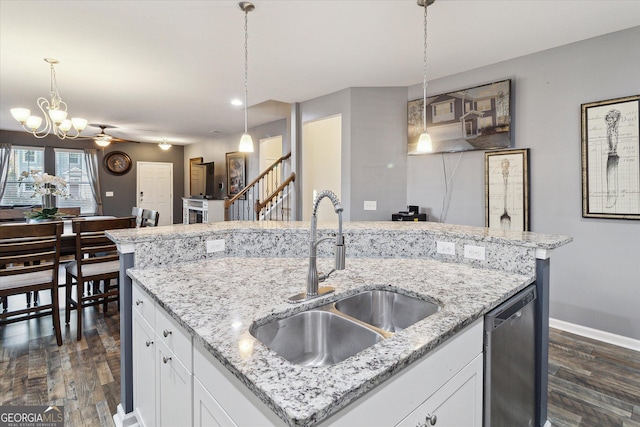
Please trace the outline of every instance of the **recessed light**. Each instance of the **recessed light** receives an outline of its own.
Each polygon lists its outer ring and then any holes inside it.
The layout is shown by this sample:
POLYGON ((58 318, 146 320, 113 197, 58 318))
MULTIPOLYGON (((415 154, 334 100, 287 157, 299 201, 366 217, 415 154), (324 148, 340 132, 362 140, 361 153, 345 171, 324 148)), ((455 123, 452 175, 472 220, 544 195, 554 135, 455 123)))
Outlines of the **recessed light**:
POLYGON ((242 106, 243 104, 242 100, 236 98, 231 100, 231 104, 235 106, 242 106))

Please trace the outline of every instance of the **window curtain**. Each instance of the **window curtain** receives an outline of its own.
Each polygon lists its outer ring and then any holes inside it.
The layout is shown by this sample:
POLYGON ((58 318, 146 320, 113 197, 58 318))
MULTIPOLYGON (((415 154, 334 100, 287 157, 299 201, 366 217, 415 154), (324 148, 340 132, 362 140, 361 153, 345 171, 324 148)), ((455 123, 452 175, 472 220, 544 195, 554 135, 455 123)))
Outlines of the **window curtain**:
POLYGON ((5 189, 7 182, 9 170, 9 163, 11 152, 11 144, 7 143, 2 143, 4 144, 0 144, 0 201, 4 194, 5 189))
POLYGON ((99 181, 98 149, 84 149, 85 163, 87 167, 87 174, 90 182, 93 195, 97 206, 96 213, 98 215, 103 215, 103 205, 101 195, 101 191, 99 181))

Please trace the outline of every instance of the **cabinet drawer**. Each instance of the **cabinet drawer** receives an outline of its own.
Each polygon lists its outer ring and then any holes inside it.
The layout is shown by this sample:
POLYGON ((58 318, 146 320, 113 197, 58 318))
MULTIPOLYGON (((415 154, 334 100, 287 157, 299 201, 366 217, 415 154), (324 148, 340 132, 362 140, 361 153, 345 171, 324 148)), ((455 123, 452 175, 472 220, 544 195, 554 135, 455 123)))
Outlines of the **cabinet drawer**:
POLYGON ((137 285, 133 285, 132 290, 132 300, 133 308, 152 326, 150 327, 155 327, 155 301, 144 291, 137 285))
POLYGON ((483 371, 483 355, 478 355, 475 359, 453 377, 396 426, 399 427, 407 427, 436 425, 451 426, 482 427, 483 371))
POLYGON ((185 329, 165 311, 161 308, 157 306, 156 313, 156 332, 158 339, 168 347, 188 370, 192 373, 192 337, 185 329))

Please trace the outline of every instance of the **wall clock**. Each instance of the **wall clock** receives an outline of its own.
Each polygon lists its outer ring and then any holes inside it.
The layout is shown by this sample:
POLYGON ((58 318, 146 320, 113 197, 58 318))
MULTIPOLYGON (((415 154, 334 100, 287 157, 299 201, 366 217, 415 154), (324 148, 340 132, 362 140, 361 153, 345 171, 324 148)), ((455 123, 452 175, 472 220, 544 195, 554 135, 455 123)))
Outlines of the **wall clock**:
POLYGON ((132 164, 131 159, 126 153, 118 151, 114 151, 106 155, 104 159, 104 165, 106 170, 110 173, 116 175, 123 175, 127 173, 131 168, 132 164))

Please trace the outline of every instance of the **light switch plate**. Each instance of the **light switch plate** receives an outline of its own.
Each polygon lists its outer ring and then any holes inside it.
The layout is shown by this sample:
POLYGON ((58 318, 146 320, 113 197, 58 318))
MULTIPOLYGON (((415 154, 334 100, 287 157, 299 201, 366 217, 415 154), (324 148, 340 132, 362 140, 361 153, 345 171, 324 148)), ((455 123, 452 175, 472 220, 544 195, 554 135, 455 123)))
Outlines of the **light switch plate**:
POLYGON ((464 257, 467 258, 479 260, 485 260, 485 247, 479 246, 469 245, 465 245, 464 248, 464 257))
POLYGON ((206 252, 208 253, 221 252, 225 250, 225 240, 223 239, 217 239, 215 240, 207 240, 206 243, 206 252))
POLYGON ((106 191, 105 196, 106 197, 114 197, 114 192, 112 191, 106 191))
POLYGON ((377 201, 364 201, 364 210, 374 211, 377 210, 377 201))
POLYGON ((437 241, 437 253, 449 255, 455 255, 455 243, 451 242, 439 241, 437 241))

